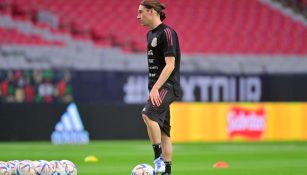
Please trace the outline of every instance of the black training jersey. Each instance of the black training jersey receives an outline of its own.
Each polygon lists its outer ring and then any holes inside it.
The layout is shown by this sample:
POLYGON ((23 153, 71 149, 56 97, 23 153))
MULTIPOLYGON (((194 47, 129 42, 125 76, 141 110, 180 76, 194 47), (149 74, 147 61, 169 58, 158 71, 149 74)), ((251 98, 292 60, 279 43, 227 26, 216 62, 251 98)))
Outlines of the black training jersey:
POLYGON ((180 90, 180 62, 181 56, 178 37, 176 32, 168 26, 162 23, 157 27, 147 33, 147 39, 148 45, 147 43, 148 66, 148 87, 150 91, 158 79, 162 71, 166 64, 165 61, 165 57, 175 57, 175 68, 166 82, 166 85, 172 85, 179 94, 180 90))

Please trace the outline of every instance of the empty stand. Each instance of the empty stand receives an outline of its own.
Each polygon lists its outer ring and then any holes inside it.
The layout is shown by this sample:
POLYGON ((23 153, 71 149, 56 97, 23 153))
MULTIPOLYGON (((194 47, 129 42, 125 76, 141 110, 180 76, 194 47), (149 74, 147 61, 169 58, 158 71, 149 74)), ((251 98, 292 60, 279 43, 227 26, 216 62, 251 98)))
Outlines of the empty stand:
POLYGON ((0 28, 0 44, 9 44, 28 45, 36 45, 47 46, 56 45, 61 46, 64 44, 60 42, 53 42, 42 39, 40 36, 36 35, 26 35, 22 33, 15 29, 8 29, 0 28))
MULTIPOLYGON (((184 0, 165 0, 164 2, 167 6, 167 16, 166 23, 173 27, 179 33, 182 51, 185 53, 246 54, 307 54, 307 26, 287 16, 257 0, 192 0, 188 1, 184 0)), ((79 0, 7 0, 3 0, 1 8, 2 13, 12 13, 15 18, 19 20, 31 20, 35 23, 35 15, 39 11, 49 11, 55 14, 59 23, 58 28, 49 27, 53 33, 68 33, 77 40, 82 41, 87 41, 92 40, 100 47, 113 46, 120 47, 127 51, 146 51, 145 37, 147 29, 139 25, 136 17, 139 0, 116 1, 104 0, 93 0, 89 1, 79 0)), ((36 23, 38 28, 43 24, 36 23)))

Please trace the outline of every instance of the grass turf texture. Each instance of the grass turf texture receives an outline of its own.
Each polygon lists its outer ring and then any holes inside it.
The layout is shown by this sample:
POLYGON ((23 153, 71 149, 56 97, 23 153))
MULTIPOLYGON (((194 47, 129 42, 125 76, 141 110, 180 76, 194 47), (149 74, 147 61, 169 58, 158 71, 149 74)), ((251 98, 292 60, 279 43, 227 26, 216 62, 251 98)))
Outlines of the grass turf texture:
MULTIPOLYGON (((307 175, 307 142, 255 142, 241 143, 235 142, 233 143, 178 143, 174 144, 173 170, 173 175, 191 175, 195 174, 200 175, 273 175, 307 175), (221 160, 229 163, 229 169, 214 169, 212 164, 221 160)), ((60 160, 67 159, 73 161, 77 166, 79 175, 130 175, 131 171, 136 164, 143 163, 147 163, 152 165, 153 151, 148 141, 94 141, 87 145, 53 145, 48 142, 0 142, 0 161, 31 159, 29 160, 60 160), (85 163, 84 158, 88 155, 95 155, 99 160, 99 162, 93 163, 85 163)))

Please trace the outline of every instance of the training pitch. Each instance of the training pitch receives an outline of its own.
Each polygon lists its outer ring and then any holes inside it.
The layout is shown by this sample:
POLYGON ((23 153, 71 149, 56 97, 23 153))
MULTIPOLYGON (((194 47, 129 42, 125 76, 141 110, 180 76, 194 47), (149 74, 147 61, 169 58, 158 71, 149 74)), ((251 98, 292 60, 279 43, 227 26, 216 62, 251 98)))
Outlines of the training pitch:
MULTIPOLYGON (((233 143, 175 143, 173 149, 174 149, 173 166, 173 175, 307 175, 307 142, 235 142, 233 143), (229 164, 229 168, 219 169, 213 168, 213 164, 218 161, 224 161, 229 164)), ((140 163, 147 163, 152 165, 153 153, 149 141, 93 141, 88 145, 53 145, 48 142, 0 142, 0 160, 4 161, 15 160, 61 160, 66 159, 70 160, 76 164, 78 171, 78 175, 129 175, 134 166, 140 163), (99 161, 89 163, 84 161, 85 156, 93 155, 97 157, 99 161)))

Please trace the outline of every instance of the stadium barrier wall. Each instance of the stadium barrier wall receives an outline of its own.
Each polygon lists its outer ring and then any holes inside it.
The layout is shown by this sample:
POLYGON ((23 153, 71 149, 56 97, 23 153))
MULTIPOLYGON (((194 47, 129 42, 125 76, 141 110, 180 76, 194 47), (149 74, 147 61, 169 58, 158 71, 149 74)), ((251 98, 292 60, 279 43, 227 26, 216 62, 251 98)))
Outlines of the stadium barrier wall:
MULTIPOLYGON (((307 103, 188 103, 178 102, 171 105, 172 117, 172 137, 174 141, 179 142, 202 141, 224 141, 249 140, 256 141, 291 140, 307 140, 307 103)), ((103 104, 77 104, 81 119, 85 130, 89 132, 90 140, 121 139, 148 139, 145 125, 141 117, 141 111, 144 105, 125 105, 103 104)), ((1 123, 0 132, 0 141, 15 140, 50 140, 52 133, 55 129, 56 124, 61 120, 61 116, 67 111, 67 104, 0 104, 0 119, 1 123)))
MULTIPOLYGON (((61 116, 67 111, 68 104, 0 104, 0 121, 1 125, 0 130, 0 141, 9 141, 38 140, 50 140, 52 133, 55 129, 56 124, 61 120, 61 116)), ((142 105, 119 105, 97 104, 77 104, 78 110, 85 130, 89 131, 90 140, 97 139, 147 139, 146 127, 141 116, 142 105)))
MULTIPOLYGON (((99 71, 83 71, 61 70, 0 70, 0 103, 68 103, 73 101, 79 103, 87 103, 128 104, 143 104, 148 97, 147 82, 147 76, 146 72, 99 71)), ((181 83, 183 94, 182 101, 187 102, 270 102, 274 101, 278 102, 283 101, 307 101, 307 74, 270 74, 252 75, 222 74, 194 73, 182 72, 181 83)))
MULTIPOLYGON (((0 129, 0 140, 49 140, 54 127, 65 111, 68 103, 73 102, 77 103, 85 128, 90 134, 90 139, 147 139, 144 123, 140 117, 140 112, 148 96, 146 72, 94 71, 48 70, 43 71, 11 70, 0 70, 0 122, 4 123, 0 129)), ((214 132, 204 126, 209 122, 212 127, 210 120, 222 120, 226 126, 224 117, 228 115, 229 108, 222 105, 233 106, 232 101, 254 102, 249 105, 267 106, 260 112, 267 114, 265 134, 261 134, 261 140, 301 139, 303 137, 267 134, 272 127, 268 119, 272 117, 273 111, 290 111, 289 107, 283 108, 275 108, 270 113, 271 104, 262 102, 278 102, 283 101, 288 103, 275 103, 289 106, 303 105, 305 103, 290 103, 292 101, 307 102, 307 74, 238 75, 234 75, 182 72, 181 81, 183 93, 182 101, 189 105, 183 107, 187 116, 191 116, 194 120, 189 122, 197 121, 193 127, 188 128, 187 133, 181 133, 179 136, 175 135, 175 140, 191 141, 204 140, 222 141, 238 139, 242 131, 233 129, 239 127, 249 120, 254 120, 259 122, 251 128, 261 127, 265 121, 261 118, 253 117, 246 119, 242 117, 234 117, 232 125, 231 139, 225 132, 225 127, 221 128, 217 133, 223 132, 223 136, 217 136, 213 133, 202 133, 194 134, 197 130, 214 132), (190 105, 205 105, 201 107, 194 107, 199 113, 189 111, 190 105), (203 123, 204 128, 199 128, 197 123, 203 123), (207 105, 220 106, 216 108, 207 107, 207 105), (209 110, 213 115, 208 115, 209 110), (203 102, 215 102, 209 104, 203 102), (206 120, 209 116, 213 118, 206 120), (219 109, 219 113, 214 112, 219 109)), ((296 107, 289 116, 295 116, 293 120, 303 120, 301 114, 303 109, 296 107)), ((247 130, 242 133, 251 133, 255 139, 261 131, 247 130)), ((275 133, 293 132, 291 128, 285 132, 281 126, 275 133)), ((241 109, 231 108, 234 113, 240 113, 241 109)), ((218 127, 223 127, 222 123, 219 123, 218 127)), ((244 106, 248 104, 236 103, 244 106)), ((176 122, 174 126, 177 133, 176 122)), ((242 112, 251 113, 247 110, 242 112)), ((286 124, 288 120, 283 119, 286 124)))
MULTIPOLYGON (((269 74, 257 75, 219 74, 197 73, 192 73, 182 72, 181 81, 181 85, 183 93, 182 101, 187 102, 274 102, 307 101, 307 74, 269 74)), ((72 85, 73 87, 73 93, 75 101, 80 102, 126 104, 144 104, 144 103, 148 96, 147 83, 147 74, 143 72, 120 72, 88 71, 79 71, 73 73, 72 85)))
POLYGON ((252 141, 299 140, 307 140, 307 103, 209 103, 175 103, 171 105, 172 111, 172 140, 179 142, 202 141, 252 141))

